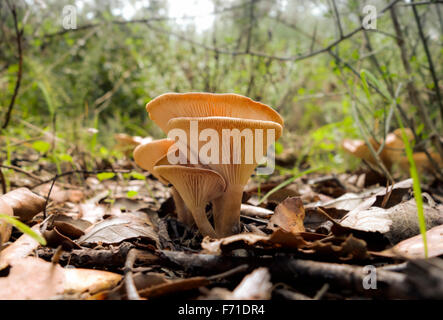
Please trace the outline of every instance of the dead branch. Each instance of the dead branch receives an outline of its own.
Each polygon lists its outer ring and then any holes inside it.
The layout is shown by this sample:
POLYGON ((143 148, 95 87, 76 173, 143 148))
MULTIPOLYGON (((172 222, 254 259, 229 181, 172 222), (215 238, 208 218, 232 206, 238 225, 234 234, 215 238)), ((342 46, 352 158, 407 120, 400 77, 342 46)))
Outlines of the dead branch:
POLYGON ((437 104, 439 105, 440 113, 442 121, 443 121, 443 102, 437 77, 434 65, 425 36, 424 37, 423 28, 417 10, 416 6, 412 6, 412 8, 417 26, 420 38, 428 61, 429 67, 430 72, 434 83, 434 88, 436 95, 437 104))
POLYGON ((16 81, 13 94, 9 103, 7 112, 6 112, 4 121, 2 129, 6 129, 10 121, 11 115, 19 90, 21 82, 22 76, 23 56, 22 47, 22 43, 23 27, 19 30, 18 24, 18 20, 16 8, 15 4, 10 4, 9 0, 6 1, 6 2, 12 14, 14 22, 14 27, 16 35, 17 48, 19 61, 18 62, 18 68, 16 81))

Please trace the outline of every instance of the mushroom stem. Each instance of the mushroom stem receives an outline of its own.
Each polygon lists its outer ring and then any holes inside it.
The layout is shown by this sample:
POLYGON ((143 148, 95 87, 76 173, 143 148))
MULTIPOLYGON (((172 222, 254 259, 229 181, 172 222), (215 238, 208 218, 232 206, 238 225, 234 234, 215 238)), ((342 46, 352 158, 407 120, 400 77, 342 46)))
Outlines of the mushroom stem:
POLYGON ((204 207, 198 207, 193 209, 192 212, 195 222, 199 230, 203 236, 209 236, 213 238, 216 238, 216 233, 213 227, 210 223, 207 217, 205 209, 205 205, 204 207))
POLYGON ((186 207, 184 201, 174 186, 171 189, 171 193, 173 198, 176 209, 177 217, 178 221, 179 221, 186 225, 190 227, 194 224, 194 219, 191 213, 186 207))
POLYGON ((214 222, 216 231, 217 237, 223 237, 232 235, 238 233, 239 229, 240 217, 240 210, 242 201, 243 189, 243 185, 230 185, 222 196, 212 201, 213 205, 214 222))

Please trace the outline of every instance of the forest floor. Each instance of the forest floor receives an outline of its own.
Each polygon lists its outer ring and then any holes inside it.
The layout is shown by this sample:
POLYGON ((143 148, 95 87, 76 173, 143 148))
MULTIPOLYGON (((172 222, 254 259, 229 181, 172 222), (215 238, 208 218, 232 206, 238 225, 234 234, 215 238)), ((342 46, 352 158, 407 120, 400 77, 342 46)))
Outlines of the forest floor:
POLYGON ((4 242, 0 256, 0 299, 44 299, 56 297, 63 299, 129 299, 173 297, 183 299, 292 299, 299 300, 322 299, 443 299, 443 293, 443 240, 443 185, 433 182, 423 186, 427 234, 428 259, 424 259, 424 248, 418 225, 416 204, 412 192, 412 180, 403 180, 393 185, 386 185, 386 180, 372 171, 363 170, 337 175, 313 173, 300 178, 262 199, 264 195, 289 177, 275 176, 258 185, 254 178, 245 189, 241 214, 242 233, 221 239, 202 238, 196 229, 188 228, 176 220, 174 204, 168 188, 147 173, 141 174, 132 160, 122 160, 113 165, 104 165, 95 171, 71 170, 54 180, 55 165, 48 162, 41 163, 32 171, 22 169, 24 162, 17 158, 8 169, 9 189, 0 199, 16 199, 10 203, 15 215, 47 240, 46 246, 13 228, 11 237, 4 242))

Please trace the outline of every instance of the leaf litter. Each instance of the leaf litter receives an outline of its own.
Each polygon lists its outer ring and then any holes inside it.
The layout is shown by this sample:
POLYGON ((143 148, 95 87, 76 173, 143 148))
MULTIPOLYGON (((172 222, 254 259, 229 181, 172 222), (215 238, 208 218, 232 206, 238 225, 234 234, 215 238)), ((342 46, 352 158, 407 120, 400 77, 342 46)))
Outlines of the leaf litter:
MULTIPOLYGON (((11 207, 12 211, 4 210, 26 222, 36 232, 45 236, 48 243, 44 248, 27 234, 19 234, 0 220, 0 230, 4 244, 0 253, 0 297, 4 299, 128 299, 134 296, 127 288, 127 281, 132 280, 138 297, 144 300, 172 296, 188 299, 271 299, 281 297, 293 299, 343 299, 355 297, 417 298, 442 296, 442 290, 422 291, 431 274, 434 282, 443 281, 442 263, 423 263, 423 243, 418 227, 411 180, 404 180, 386 188, 384 181, 369 171, 336 175, 311 174, 295 180, 264 201, 260 201, 264 194, 282 182, 285 177, 272 177, 266 185, 259 186, 252 180, 245 190, 241 210, 242 233, 220 239, 204 238, 194 228, 190 228, 177 221, 174 205, 168 190, 154 178, 138 173, 97 178, 89 175, 80 185, 72 176, 56 186, 47 202, 48 186, 35 189, 20 188, 0 197, 0 204, 11 207), (375 266, 385 292, 365 290, 355 279, 363 279, 366 265, 375 266), (411 276, 410 268, 420 268, 427 271, 411 276), (132 249, 136 252, 130 268, 126 266, 132 249), (124 270, 132 270, 130 280, 124 270), (405 262, 408 268, 400 268, 405 262)), ((443 212, 442 195, 430 193, 425 199, 425 213, 430 257, 441 260, 443 253, 443 212)), ((137 172, 133 164, 127 163, 121 167, 137 172)))

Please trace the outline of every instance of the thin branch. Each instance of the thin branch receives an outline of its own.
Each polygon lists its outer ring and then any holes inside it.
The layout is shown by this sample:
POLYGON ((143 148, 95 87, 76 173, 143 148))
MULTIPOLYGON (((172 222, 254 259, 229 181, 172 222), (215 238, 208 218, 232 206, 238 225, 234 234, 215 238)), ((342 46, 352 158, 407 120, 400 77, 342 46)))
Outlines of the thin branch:
POLYGON ((340 38, 343 38, 343 31, 340 16, 337 8, 336 1, 334 0, 332 0, 333 8, 334 9, 334 13, 338 27, 340 38))
POLYGON ((23 27, 19 30, 18 24, 18 20, 16 8, 15 4, 10 5, 9 0, 6 3, 10 9, 13 16, 17 45, 19 59, 18 66, 17 76, 13 94, 11 98, 2 128, 2 129, 6 129, 10 121, 11 114, 17 97, 21 82, 22 76, 23 56, 22 47, 22 43, 23 27))
POLYGON ((426 1, 414 2, 414 0, 411 1, 413 2, 401 4, 403 6, 410 6, 415 7, 421 5, 441 4, 443 4, 443 2, 442 0, 426 1))
MULTIPOLYGON (((337 39, 325 47, 318 50, 292 56, 276 56, 250 50, 243 50, 231 51, 233 50, 215 48, 193 40, 180 34, 161 28, 153 26, 148 19, 143 19, 141 20, 133 20, 133 21, 146 23, 147 27, 156 32, 166 34, 175 37, 180 40, 184 41, 209 51, 212 51, 221 54, 236 56, 249 55, 283 61, 289 61, 294 62, 303 60, 329 51, 341 42, 350 38, 364 29, 363 25, 337 39)), ((377 16, 377 18, 381 17, 383 14, 401 0, 393 0, 384 8, 380 12, 377 16)), ((128 21, 123 24, 132 23, 128 21)), ((121 24, 121 21, 114 22, 121 24)), ((156 19, 151 19, 152 21, 156 19)))
POLYGON ((434 84, 434 87, 436 95, 438 106, 439 104, 440 113, 442 121, 443 121, 443 103, 438 81, 435 70, 431 54, 430 53, 425 36, 423 32, 423 30, 417 10, 416 6, 412 6, 412 8, 419 33, 420 38, 422 42, 426 55, 428 61, 429 67, 434 84))

